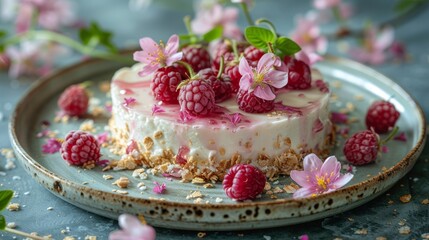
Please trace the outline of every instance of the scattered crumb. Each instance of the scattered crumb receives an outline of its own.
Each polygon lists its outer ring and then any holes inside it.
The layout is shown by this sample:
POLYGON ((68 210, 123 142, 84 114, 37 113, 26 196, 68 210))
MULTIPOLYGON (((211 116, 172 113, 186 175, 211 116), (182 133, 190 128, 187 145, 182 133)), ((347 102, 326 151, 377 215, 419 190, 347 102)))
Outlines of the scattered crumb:
POLYGON ((87 235, 86 237, 85 235, 85 240, 97 240, 97 238, 98 237, 94 236, 87 235))
POLYGON ((271 189, 271 186, 269 182, 266 182, 264 188, 265 191, 267 191, 271 189))
POLYGON ((295 193, 299 188, 300 187, 296 184, 294 183, 290 183, 292 184, 286 185, 284 186, 283 189, 286 193, 295 193))
POLYGON ((422 239, 429 239, 429 233, 424 233, 422 234, 421 235, 422 239))
POLYGON ((199 177, 196 177, 192 179, 192 183, 197 184, 205 184, 206 183, 204 179, 199 177))
POLYGON ((224 199, 217 197, 215 200, 216 203, 220 203, 224 201, 222 200, 224 199))
POLYGON ((421 201, 421 204, 426 205, 428 205, 429 203, 429 199, 425 199, 421 201))
POLYGON ((108 180, 110 180, 114 178, 112 175, 103 175, 103 179, 108 180))
POLYGON ((410 202, 412 197, 411 194, 407 194, 405 195, 404 195, 400 197, 400 201, 403 203, 407 203, 410 202))
POLYGON ((199 204, 203 203, 203 199, 201 198, 196 198, 193 202, 197 204, 199 204))
POLYGON ((124 195, 127 195, 128 193, 128 191, 114 189, 111 191, 117 193, 124 195))
POLYGON ((198 198, 202 198, 205 196, 199 191, 193 191, 192 193, 186 196, 186 199, 193 199, 198 198))
POLYGON ((404 219, 403 219, 398 223, 398 225, 403 226, 407 225, 406 224, 406 220, 404 219))
POLYGON ((70 233, 70 228, 68 227, 65 228, 67 229, 62 229, 61 232, 62 234, 66 234, 70 233))
POLYGON ((132 176, 132 177, 142 179, 144 180, 148 178, 148 176, 146 172, 145 173, 145 169, 141 168, 139 169, 137 169, 133 171, 132 176))
POLYGON ((20 210, 20 204, 18 203, 11 203, 7 206, 7 210, 12 211, 16 211, 20 210))
POLYGON ((390 205, 394 204, 394 201, 393 200, 389 200, 388 203, 390 205))
POLYGON ((90 183, 86 181, 81 184, 85 185, 88 185, 90 183))
POLYGON ((277 194, 278 193, 282 193, 284 190, 277 186, 277 188, 276 186, 273 190, 273 193, 277 194))
POLYGON ((55 209, 52 207, 48 207, 47 210, 49 211, 55 209))
POLYGON ((13 175, 12 180, 17 181, 17 180, 21 180, 21 177, 19 176, 14 176, 13 175))
POLYGON ((403 235, 407 235, 411 233, 411 230, 409 226, 403 226, 399 228, 399 233, 403 235))
POLYGON ((360 235, 367 235, 368 234, 368 230, 365 228, 356 230, 355 231, 354 233, 360 235))
POLYGON ((94 126, 94 122, 91 118, 90 120, 86 120, 80 125, 79 129, 83 131, 90 132, 94 133, 96 130, 94 126))
POLYGON ((7 227, 13 229, 15 229, 17 226, 15 222, 9 222, 8 224, 7 222, 7 227))
POLYGON ((349 217, 348 220, 348 221, 353 222, 354 220, 354 219, 349 217))
POLYGON ((388 170, 387 169, 384 165, 381 169, 383 173, 384 172, 388 170))
POLYGON ((29 195, 31 193, 28 191, 23 193, 25 194, 23 195, 29 195))
POLYGON ((266 240, 271 240, 271 236, 264 235, 263 238, 266 240))
POLYGON ((214 188, 214 185, 211 183, 207 183, 202 186, 205 188, 214 188))
POLYGON ((66 236, 63 240, 76 240, 74 237, 70 236, 66 236))
POLYGON ((127 188, 129 186, 130 182, 128 178, 126 177, 120 177, 120 178, 111 184, 116 185, 121 188, 127 188))
POLYGON ((378 236, 380 237, 376 237, 376 240, 387 240, 387 238, 383 236, 378 236))
POLYGON ((197 235, 198 238, 204 238, 206 235, 206 233, 204 232, 198 232, 197 235))
POLYGON ((148 187, 144 184, 146 183, 140 182, 137 184, 137 188, 142 191, 146 190, 147 188, 148 187))

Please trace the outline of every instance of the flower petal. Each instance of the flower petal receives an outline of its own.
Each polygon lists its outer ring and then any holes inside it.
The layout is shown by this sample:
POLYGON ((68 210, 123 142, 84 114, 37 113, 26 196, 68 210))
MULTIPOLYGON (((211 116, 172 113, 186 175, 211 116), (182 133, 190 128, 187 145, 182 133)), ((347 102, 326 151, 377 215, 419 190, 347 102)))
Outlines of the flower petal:
POLYGON ((272 101, 270 100, 274 100, 276 96, 273 92, 270 86, 265 84, 261 85, 258 85, 254 90, 254 95, 262 99, 272 101))
POLYGON ((158 65, 148 64, 143 67, 142 71, 138 72, 139 76, 144 77, 151 74, 155 72, 159 67, 158 65))
POLYGON ((293 195, 293 198, 302 198, 311 196, 313 194, 317 194, 317 191, 313 190, 315 189, 309 188, 302 188, 298 189, 293 195))
POLYGON ((330 176, 331 179, 335 179, 339 176, 341 167, 341 164, 338 162, 336 157, 334 156, 329 156, 324 162, 320 169, 320 171, 321 175, 325 175, 330 176))
POLYGON ((389 27, 384 29, 383 29, 376 38, 374 45, 375 48, 380 50, 380 51, 385 49, 387 48, 393 43, 394 39, 394 32, 393 28, 389 27))
POLYGON ((310 175, 309 177, 308 172, 295 170, 292 170, 290 173, 290 175, 291 179, 297 183, 299 185, 304 188, 313 186, 313 184, 309 181, 310 175))
POLYGON ((249 65, 247 61, 243 56, 240 60, 239 65, 239 71, 242 76, 246 75, 247 74, 254 74, 252 73, 252 69, 249 65))
POLYGON ((174 62, 181 60, 183 56, 183 52, 178 52, 167 58, 166 63, 167 66, 171 66, 174 62))
POLYGON ((260 59, 258 62, 257 67, 257 72, 260 73, 264 74, 268 72, 273 66, 276 61, 276 56, 272 53, 265 53, 260 59))
POLYGON ((244 74, 246 75, 242 75, 242 76, 239 83, 240 89, 247 91, 249 90, 253 81, 251 80, 253 80, 251 76, 249 75, 251 74, 244 74))
POLYGON ((311 153, 305 157, 303 161, 304 171, 312 172, 317 171, 321 168, 323 163, 322 162, 315 154, 311 153))
POLYGON ((144 51, 149 52, 156 52, 159 48, 159 46, 153 39, 146 37, 145 38, 141 38, 139 41, 140 46, 144 51))
POLYGON ((276 88, 281 88, 285 86, 288 82, 288 73, 283 71, 273 70, 272 70, 267 74, 265 75, 265 79, 267 79, 265 82, 270 85, 276 88))
POLYGON ((330 184, 330 189, 337 189, 342 187, 348 183, 354 176, 354 175, 350 173, 347 173, 343 175, 336 179, 336 181, 330 184))
POLYGON ((166 45, 165 50, 166 55, 168 56, 172 55, 176 53, 179 47, 179 39, 178 35, 174 34, 169 39, 166 45))

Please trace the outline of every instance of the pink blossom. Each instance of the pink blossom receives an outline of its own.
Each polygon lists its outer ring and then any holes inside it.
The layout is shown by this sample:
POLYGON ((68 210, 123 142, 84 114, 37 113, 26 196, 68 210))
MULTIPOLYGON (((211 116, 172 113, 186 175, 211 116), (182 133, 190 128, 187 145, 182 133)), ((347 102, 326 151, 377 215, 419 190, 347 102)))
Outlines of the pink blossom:
POLYGON ((384 145, 382 146, 381 147, 381 152, 384 153, 388 153, 390 149, 388 148, 390 147, 384 145))
POLYGON ((42 145, 42 152, 45 153, 51 154, 55 153, 59 151, 61 147, 61 143, 58 139, 54 138, 50 138, 46 140, 46 143, 42 145))
POLYGON ((407 141, 407 137, 405 133, 406 132, 402 132, 393 138, 395 139, 393 140, 405 142, 407 141))
POLYGON ((235 126, 239 123, 242 122, 242 116, 244 116, 240 113, 233 113, 231 114, 226 114, 226 118, 235 126))
POLYGON ((326 51, 328 44, 327 38, 321 34, 321 31, 316 18, 314 14, 309 13, 304 17, 298 16, 296 20, 296 26, 295 30, 290 33, 291 38, 301 46, 302 50, 308 54, 316 52, 323 53, 326 51))
POLYGON ((140 76, 143 76, 151 74, 161 67, 168 66, 181 59, 183 54, 182 52, 177 52, 179 47, 179 37, 175 34, 170 37, 165 46, 163 42, 161 42, 158 45, 153 39, 146 37, 140 39, 140 46, 142 49, 142 51, 136 51, 134 54, 134 60, 144 63, 145 65, 139 73, 140 76))
POLYGON ((347 122, 348 120, 348 115, 344 113, 336 112, 332 112, 331 115, 331 119, 333 123, 339 124, 343 124, 347 122))
POLYGON ((362 62, 372 64, 380 64, 384 62, 386 58, 386 50, 390 47, 394 40, 394 32, 393 28, 387 27, 381 30, 371 26, 364 30, 364 35, 361 47, 354 47, 349 50, 349 54, 355 59, 362 62))
POLYGON ((180 111, 179 116, 180 117, 179 122, 183 123, 187 123, 193 121, 195 117, 184 111, 180 111))
POLYGON ((320 61, 323 60, 323 57, 315 52, 306 52, 306 50, 302 50, 295 54, 295 58, 298 60, 302 61, 308 65, 311 66, 320 61))
POLYGON ((6 55, 10 58, 11 64, 9 71, 9 75, 15 78, 19 76, 25 75, 29 76, 36 75, 45 75, 50 72, 53 68, 54 60, 58 57, 64 55, 68 53, 67 49, 57 44, 44 41, 23 41, 17 46, 11 46, 6 49, 6 55))
POLYGON ((337 6, 341 3, 341 0, 314 0, 313 2, 313 6, 317 9, 322 10, 336 7, 337 6))
POLYGON ((130 98, 124 98, 123 106, 128 107, 136 103, 136 99, 132 97, 128 97, 130 98))
POLYGON ((328 157, 323 163, 315 154, 308 154, 304 159, 304 170, 302 171, 295 170, 291 171, 290 176, 301 188, 296 191, 293 195, 294 198, 299 198, 311 196, 315 196, 321 194, 330 192, 342 187, 346 184, 353 178, 353 174, 347 173, 342 175, 340 172, 341 168, 341 164, 337 160, 335 156, 328 157))
POLYGON ((191 25, 192 31, 196 34, 203 34, 218 26, 223 26, 223 37, 230 38, 238 40, 242 40, 242 32, 237 24, 238 14, 238 9, 230 7, 225 8, 219 4, 214 4, 208 7, 198 7, 196 15, 196 18, 192 20, 191 25))
POLYGON ((163 182, 161 186, 158 182, 154 181, 156 182, 153 182, 155 185, 153 189, 153 193, 154 192, 157 194, 161 194, 165 193, 166 189, 166 184, 164 183, 163 182))
POLYGON ((395 42, 394 41, 389 49, 391 53, 392 53, 394 58, 400 60, 405 60, 407 57, 407 52, 405 47, 403 43, 396 41, 395 42))
POLYGON ((240 80, 240 89, 249 90, 254 91, 254 95, 262 99, 269 100, 273 100, 275 97, 272 87, 277 88, 282 88, 287 84, 288 80, 288 72, 275 70, 273 67, 280 66, 281 62, 273 53, 265 53, 261 58, 258 63, 256 68, 250 67, 247 60, 245 58, 241 58, 239 65, 239 71, 242 76, 240 80))
POLYGON ((160 106, 156 104, 154 104, 152 108, 152 116, 158 113, 161 113, 166 111, 160 106))
POLYGON ((310 239, 308 235, 306 234, 305 234, 301 236, 300 235, 299 240, 309 240, 310 239))
POLYGON ((33 17, 37 16, 37 23, 42 27, 53 31, 58 30, 63 26, 69 26, 73 24, 75 17, 70 3, 66 0, 23 0, 19 6, 16 25, 16 29, 18 33, 28 31, 32 23, 33 17))
POLYGON ((140 220, 136 217, 132 215, 126 214, 121 214, 118 219, 119 225, 123 229, 121 230, 114 231, 109 234, 109 240, 155 240, 156 236, 156 233, 154 228, 146 224, 142 224, 140 220))
POLYGON ((109 132, 105 132, 101 133, 97 135, 97 139, 100 145, 107 142, 109 138, 109 132))

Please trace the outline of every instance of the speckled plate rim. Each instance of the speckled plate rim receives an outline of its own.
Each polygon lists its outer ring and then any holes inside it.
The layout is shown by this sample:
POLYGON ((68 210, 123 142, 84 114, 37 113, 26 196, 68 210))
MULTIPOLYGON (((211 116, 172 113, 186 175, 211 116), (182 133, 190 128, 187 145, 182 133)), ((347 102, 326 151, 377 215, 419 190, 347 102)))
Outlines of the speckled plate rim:
MULTIPOLYGON (((332 56, 326 56, 326 60, 331 62, 344 64, 358 70, 363 71, 375 76, 380 80, 400 90, 413 104, 419 118, 418 122, 422 124, 418 136, 417 142, 401 160, 397 164, 383 172, 366 180, 360 182, 329 193, 310 198, 292 199, 281 199, 259 202, 245 202, 214 204, 201 204, 177 202, 172 202, 156 199, 150 199, 138 198, 95 189, 66 179, 50 171, 44 167, 29 155, 21 144, 17 132, 16 126, 19 115, 25 107, 26 100, 32 97, 35 92, 62 74, 77 70, 84 65, 98 62, 104 60, 89 59, 66 68, 55 72, 48 76, 40 79, 29 88, 17 105, 11 117, 9 125, 9 134, 12 145, 19 158, 21 164, 25 167, 27 172, 31 173, 30 168, 43 175, 44 179, 52 180, 52 183, 47 183, 40 179, 37 179, 35 173, 33 177, 40 183, 54 194, 67 201, 84 209, 109 217, 115 217, 119 213, 105 214, 96 209, 83 205, 77 200, 70 200, 63 191, 70 189, 90 195, 94 200, 101 201, 105 198, 109 197, 114 199, 118 202, 128 202, 143 206, 147 205, 158 206, 161 208, 167 208, 171 207, 189 209, 196 209, 234 211, 234 210, 258 208, 264 209, 280 207, 284 208, 288 207, 297 208, 310 206, 309 210, 314 206, 320 202, 329 205, 319 209, 315 208, 308 215, 315 214, 319 214, 321 218, 333 214, 324 213, 334 209, 342 207, 346 210, 353 208, 356 201, 364 200, 366 202, 379 195, 391 187, 394 183, 405 175, 412 167, 423 149, 426 138, 426 129, 425 118, 422 109, 414 99, 403 89, 399 85, 380 73, 362 64, 349 60, 332 56), (387 185, 379 189, 377 186, 388 178, 394 178, 393 183, 387 185), (340 197, 347 198, 340 204, 332 204, 331 200, 340 197), (373 195, 364 196, 362 192, 366 191, 373 188, 373 195)), ((251 227, 264 227, 285 225, 308 221, 306 217, 307 214, 303 214, 301 221, 278 221, 278 224, 270 222, 269 225, 258 225, 251 227)), ((200 229, 209 230, 213 228, 204 226, 209 223, 204 221, 203 225, 195 225, 195 227, 183 228, 171 224, 171 228, 192 229, 200 229)), ((154 225, 158 225, 164 227, 170 227, 167 219, 161 219, 160 222, 155 221, 154 225), (167 224, 163 225, 164 220, 167 224)), ((238 227, 228 226, 232 219, 224 227, 218 226, 222 230, 239 229, 248 227, 238 227)), ((273 218, 268 220, 280 220, 283 218, 273 214, 273 218)))

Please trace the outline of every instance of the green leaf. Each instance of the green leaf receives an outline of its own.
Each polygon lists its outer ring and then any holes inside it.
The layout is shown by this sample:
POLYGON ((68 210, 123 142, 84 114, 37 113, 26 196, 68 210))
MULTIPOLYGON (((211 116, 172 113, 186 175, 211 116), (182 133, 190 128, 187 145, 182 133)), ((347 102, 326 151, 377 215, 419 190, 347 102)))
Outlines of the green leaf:
POLYGON ((408 10, 417 6, 417 5, 429 2, 428 0, 399 0, 394 7, 394 10, 398 12, 404 12, 408 10))
POLYGON ((112 33, 108 31, 102 29, 97 23, 93 22, 92 22, 88 28, 82 28, 79 32, 79 37, 83 44, 90 47, 96 47, 99 45, 106 47, 110 52, 116 52, 117 50, 116 46, 112 43, 112 33))
POLYGON ((253 26, 250 26, 245 29, 245 37, 248 42, 257 48, 258 48, 266 52, 267 52, 268 48, 268 43, 273 43, 275 40, 276 36, 269 30, 265 28, 253 26))
POLYGON ((3 215, 0 215, 0 230, 4 230, 6 227, 6 221, 3 215))
POLYGON ((0 39, 5 37, 7 34, 7 32, 2 30, 0 30, 0 39))
POLYGON ((0 211, 4 210, 7 206, 12 198, 14 194, 15 193, 11 190, 1 190, 0 193, 0 211))
POLYGON ((203 35, 202 38, 205 42, 210 42, 219 38, 222 37, 223 33, 223 28, 222 26, 218 26, 216 27, 215 27, 203 35))
POLYGON ((301 49, 299 45, 297 43, 290 39, 286 37, 281 37, 277 39, 274 45, 274 48, 280 51, 281 55, 283 56, 287 55, 289 56, 294 54, 300 51, 301 49))

